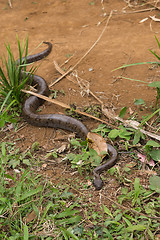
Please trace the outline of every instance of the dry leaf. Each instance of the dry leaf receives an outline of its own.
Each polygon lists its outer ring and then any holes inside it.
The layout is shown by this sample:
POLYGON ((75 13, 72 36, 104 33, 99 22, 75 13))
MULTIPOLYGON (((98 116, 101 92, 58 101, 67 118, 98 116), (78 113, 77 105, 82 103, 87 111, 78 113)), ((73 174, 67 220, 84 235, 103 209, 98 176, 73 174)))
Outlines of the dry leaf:
MULTIPOLYGON (((27 221, 25 222, 28 223, 34 220, 37 216, 34 210, 30 213, 29 213, 27 217, 23 219, 27 221)), ((40 206, 38 209, 41 214, 42 210, 40 206)))
POLYGON ((91 187, 92 183, 88 178, 87 183, 89 187, 90 185, 91 187))
POLYGON ((127 167, 129 168, 133 168, 138 164, 134 162, 130 162, 131 163, 127 164, 127 167))
POLYGON ((101 158, 104 158, 105 157, 108 150, 107 148, 107 144, 103 137, 96 133, 89 132, 87 135, 88 145, 89 143, 89 148, 90 148, 94 149, 97 153, 97 154, 101 156, 101 158))
POLYGON ((150 159, 150 161, 148 163, 149 166, 154 167, 155 165, 155 163, 153 159, 150 159))
POLYGON ((65 151, 68 147, 68 144, 64 144, 59 148, 57 149, 57 153, 61 153, 65 151))
POLYGON ((131 116, 134 112, 129 106, 129 112, 131 116))
POLYGON ((138 153, 137 156, 142 163, 146 162, 146 156, 140 153, 138 153))
POLYGON ((47 167, 47 164, 43 164, 41 168, 43 169, 47 167))

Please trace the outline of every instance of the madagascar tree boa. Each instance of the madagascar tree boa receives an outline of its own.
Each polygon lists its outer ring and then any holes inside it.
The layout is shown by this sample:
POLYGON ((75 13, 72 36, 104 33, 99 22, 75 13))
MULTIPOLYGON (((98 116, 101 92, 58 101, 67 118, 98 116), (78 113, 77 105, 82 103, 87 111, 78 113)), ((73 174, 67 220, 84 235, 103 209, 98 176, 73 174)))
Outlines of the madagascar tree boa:
MULTIPOLYGON (((41 115, 36 113, 36 111, 40 105, 44 104, 44 100, 41 99, 35 96, 31 96, 25 100, 23 107, 23 115, 26 121, 32 125, 45 127, 58 128, 74 132, 83 140, 87 138, 88 130, 84 124, 80 121, 71 117, 60 114, 43 114, 41 115)), ((103 186, 103 182, 100 176, 101 172, 110 168, 116 163, 117 157, 117 152, 114 147, 107 143, 108 151, 111 154, 111 158, 104 164, 95 168, 93 171, 94 180, 93 181, 93 186, 94 184, 96 190, 100 190, 103 186)), ((32 75, 29 80, 29 84, 36 85, 37 87, 37 93, 47 96, 49 95, 49 89, 47 84, 45 80, 41 77, 36 75, 32 75)), ((52 48, 52 44, 49 42, 44 42, 48 47, 47 49, 37 54, 33 55, 29 55, 27 58, 27 63, 31 63, 40 60, 45 57, 51 52, 52 48)), ((24 58, 21 60, 24 61, 24 58)))

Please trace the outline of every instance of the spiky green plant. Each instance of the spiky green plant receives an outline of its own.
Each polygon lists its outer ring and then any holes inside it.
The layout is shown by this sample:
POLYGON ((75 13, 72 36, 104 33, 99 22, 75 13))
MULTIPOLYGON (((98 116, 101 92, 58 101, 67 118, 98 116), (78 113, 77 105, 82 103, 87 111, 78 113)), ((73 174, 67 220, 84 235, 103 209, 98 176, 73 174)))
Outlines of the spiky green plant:
POLYGON ((25 42, 23 39, 22 43, 21 45, 18 37, 17 35, 17 40, 19 55, 19 60, 15 60, 14 56, 9 43, 5 44, 5 45, 7 52, 7 57, 3 56, 1 59, 2 66, 0 66, 0 120, 0 127, 3 127, 5 124, 5 122, 13 122, 14 118, 14 112, 18 110, 18 112, 21 112, 21 104, 23 100, 24 94, 21 90, 23 89, 27 81, 34 72, 36 68, 31 67, 28 71, 29 72, 28 76, 25 72, 26 72, 27 63, 28 45, 28 36, 25 42), (8 114, 9 110, 13 114, 8 114), (22 68, 23 70, 23 75, 22 72, 22 68))
POLYGON ((1 97, 6 103, 8 105, 12 103, 15 107, 16 104, 19 108, 23 99, 23 94, 21 91, 26 83, 31 74, 35 71, 35 68, 31 67, 28 75, 25 74, 27 65, 26 62, 28 51, 28 36, 26 42, 23 41, 21 45, 18 36, 17 38, 18 47, 19 53, 19 61, 15 60, 14 56, 9 43, 5 44, 5 45, 7 52, 7 58, 5 57, 1 58, 2 63, 2 67, 0 65, 0 93, 1 97), (22 68, 24 72, 24 74, 21 74, 22 68), (3 67, 5 71, 1 68, 3 67), (24 54, 24 59, 23 57, 24 54))

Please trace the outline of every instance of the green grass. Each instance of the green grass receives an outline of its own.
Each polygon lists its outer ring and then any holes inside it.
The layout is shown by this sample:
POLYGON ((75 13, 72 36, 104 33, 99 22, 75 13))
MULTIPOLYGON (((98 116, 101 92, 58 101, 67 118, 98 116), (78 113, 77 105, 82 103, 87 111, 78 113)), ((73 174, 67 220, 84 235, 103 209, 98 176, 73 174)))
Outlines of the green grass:
POLYGON ((24 94, 21 91, 24 87, 27 81, 33 73, 35 70, 35 68, 31 67, 28 72, 30 73, 27 75, 25 74, 27 65, 26 60, 28 52, 28 36, 26 41, 23 40, 22 44, 21 45, 18 36, 17 38, 17 42, 19 53, 19 62, 15 59, 9 43, 5 44, 6 49, 7 53, 7 57, 5 57, 1 58, 2 68, 0 65, 0 88, 1 106, 0 111, 1 115, 0 120, 0 127, 4 126, 5 122, 12 122, 13 117, 15 116, 9 117, 9 116, 8 112, 11 111, 13 116, 15 111, 16 112, 21 112, 21 105, 23 101, 24 94), (24 74, 21 74, 22 68, 24 72, 24 74), (23 54, 24 56, 24 61, 23 58, 23 54))
MULTIPOLYGON (((35 170, 44 163, 37 159, 42 157, 42 152, 41 147, 37 142, 33 144, 31 150, 23 152, 16 148, 15 144, 2 142, 0 150, 0 177, 1 181, 0 196, 0 239, 14 240, 21 239, 56 239, 60 240, 67 239, 86 240, 109 239, 156 239, 156 235, 160 233, 160 195, 160 177, 156 176, 149 177, 148 187, 144 188, 140 182, 140 178, 137 177, 129 163, 121 167, 114 167, 108 170, 108 178, 114 180, 120 192, 114 197, 109 195, 110 191, 106 183, 106 189, 101 192, 101 202, 98 192, 94 191, 92 186, 88 185, 87 180, 91 179, 90 172, 96 166, 97 156, 98 155, 88 152, 86 143, 72 140, 70 150, 73 153, 63 156, 70 161, 69 167, 79 170, 78 176, 63 179, 63 174, 57 184, 50 181, 51 178, 44 177, 35 170), (78 160, 82 162, 81 166, 75 159, 80 156, 78 160), (19 169, 20 171, 14 170, 19 169)), ((130 134, 123 133, 122 128, 116 138, 123 139, 130 144, 134 136, 130 134)), ((154 148, 158 150, 159 144, 152 141, 146 143, 145 150, 149 155, 154 148)), ((105 136, 110 134, 111 130, 107 129, 102 123, 95 132, 101 133, 105 136)), ((141 162, 136 161, 136 155, 131 152, 131 156, 136 162, 137 170, 142 168, 141 162)), ((51 157, 56 160, 59 154, 55 150, 54 154, 46 157, 51 157)), ((63 157, 61 152, 59 157, 63 157)))
MULTIPOLYGON (((147 82, 140 80, 134 79, 123 77, 121 75, 121 79, 122 78, 133 81, 141 82, 148 84, 149 88, 150 87, 155 87, 157 91, 156 101, 155 105, 155 109, 157 110, 159 101, 160 99, 160 81, 155 81, 149 84, 147 83, 149 82, 147 82)), ((141 65, 148 64, 154 65, 155 64, 159 66, 160 66, 160 55, 149 49, 150 52, 156 57, 158 61, 142 62, 137 63, 129 64, 124 65, 113 70, 111 71, 119 70, 117 69, 121 69, 133 66, 137 66, 141 65)), ((157 42, 159 49, 160 51, 160 43, 157 37, 155 35, 155 38, 157 42)), ((160 109, 160 107, 158 110, 159 113, 160 109)))
MULTIPOLYGON (((119 158, 119 164, 105 172, 102 178, 106 181, 105 186, 101 192, 96 192, 91 184, 92 172, 93 168, 100 164, 101 159, 94 150, 88 150, 87 142, 83 142, 73 139, 71 141, 69 152, 59 154, 55 148, 53 153, 46 153, 39 143, 35 142, 28 151, 23 151, 17 148, 14 139, 14 143, 2 141, 0 145, 0 239, 9 240, 26 240, 31 239, 40 240, 49 240, 53 239, 64 240, 99 240, 125 239, 128 240, 157 239, 160 232, 160 178, 158 175, 158 171, 160 155, 160 144, 148 138, 138 130, 130 128, 126 128, 122 125, 114 129, 107 128, 103 123, 94 132, 100 134, 104 137, 108 138, 118 149, 122 149, 119 158), (63 174, 59 176, 58 183, 51 181, 52 177, 41 175, 37 169, 41 169, 43 163, 42 159, 47 159, 52 158, 53 162, 60 158, 65 160, 57 166, 68 174, 66 179, 63 174), (145 156, 148 173, 155 173, 149 177, 144 169, 144 164, 138 158, 137 154, 140 150, 145 156), (151 159, 155 162, 155 166, 147 165, 151 159), (75 175, 69 174, 72 169, 79 172, 75 175), (121 154, 126 156, 122 158, 121 154)), ((28 37, 26 42, 21 45, 17 37, 20 62, 20 66, 17 68, 17 63, 14 58, 9 44, 6 45, 8 55, 8 59, 3 58, 3 64, 6 69, 6 74, 0 67, 0 93, 3 98, 0 110, 1 115, 0 122, 1 126, 4 126, 5 122, 13 122, 14 110, 16 106, 20 107, 21 101, 21 90, 24 86, 27 80, 25 75, 21 78, 20 73, 23 66, 26 72, 26 64, 22 64, 22 57, 24 53, 26 59, 28 52, 28 37), (13 116, 8 115, 8 111, 12 112, 13 116)), ((120 113, 120 117, 124 117, 127 108, 123 108, 120 113)), ((148 117, 141 122, 141 126, 150 119, 148 117)), ((30 75, 35 69, 30 68, 30 75)), ((151 115, 157 114, 158 110, 151 115)), ((137 103, 144 103, 142 100, 137 103)))

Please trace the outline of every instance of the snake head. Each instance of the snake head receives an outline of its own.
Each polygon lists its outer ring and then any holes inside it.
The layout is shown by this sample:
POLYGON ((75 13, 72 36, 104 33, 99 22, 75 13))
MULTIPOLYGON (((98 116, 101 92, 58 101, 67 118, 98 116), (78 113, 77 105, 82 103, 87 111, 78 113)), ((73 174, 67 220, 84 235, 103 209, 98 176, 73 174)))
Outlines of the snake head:
POLYGON ((96 176, 93 181, 93 184, 95 188, 95 190, 101 190, 104 184, 103 183, 102 179, 99 177, 97 178, 96 176))

